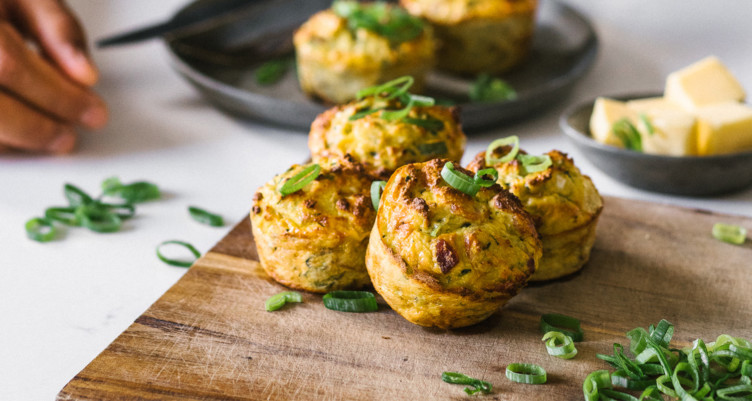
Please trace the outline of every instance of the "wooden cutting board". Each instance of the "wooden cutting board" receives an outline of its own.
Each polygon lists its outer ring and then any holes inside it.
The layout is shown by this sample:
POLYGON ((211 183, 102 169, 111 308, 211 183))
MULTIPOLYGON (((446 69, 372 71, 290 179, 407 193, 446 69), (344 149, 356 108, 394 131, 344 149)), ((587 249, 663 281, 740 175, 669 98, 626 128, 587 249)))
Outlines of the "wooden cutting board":
POLYGON ((442 371, 457 371, 492 382, 495 393, 478 399, 503 400, 582 400, 582 381, 590 371, 608 368, 595 354, 611 352, 613 342, 629 343, 623 335, 629 329, 656 323, 663 317, 676 325, 674 345, 685 346, 698 337, 710 340, 723 333, 751 338, 752 326, 752 242, 737 246, 716 241, 710 234, 712 225, 720 221, 739 224, 752 231, 752 219, 607 197, 590 263, 577 275, 558 281, 528 287, 486 322, 464 329, 445 331, 422 328, 405 321, 381 300, 378 313, 350 314, 325 310, 319 295, 305 294, 303 303, 274 312, 263 311, 265 298, 285 289, 268 278, 259 266, 248 219, 242 221, 60 392, 58 400, 190 399, 212 400, 303 399, 382 400, 466 399, 462 386, 441 382, 442 371), (574 360, 561 360, 547 355, 538 327, 541 313, 560 312, 581 319, 586 341, 577 344, 579 353, 574 360), (547 385, 519 385, 504 378, 505 365, 515 362, 537 363, 548 371, 547 385))

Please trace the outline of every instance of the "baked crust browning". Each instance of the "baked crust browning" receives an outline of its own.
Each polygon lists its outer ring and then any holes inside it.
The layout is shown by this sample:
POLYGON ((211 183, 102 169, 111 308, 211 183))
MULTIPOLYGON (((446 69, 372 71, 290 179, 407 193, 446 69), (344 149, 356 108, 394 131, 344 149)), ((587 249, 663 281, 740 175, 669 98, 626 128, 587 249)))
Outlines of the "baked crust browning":
MULTIPOLYGON (((532 216, 543 243, 543 253, 538 269, 530 280, 535 281, 550 280, 574 273, 583 267, 588 260, 595 239, 597 222, 603 207, 603 200, 589 177, 581 173, 572 160, 565 153, 555 150, 548 153, 553 163, 548 169, 535 173, 525 174, 524 168, 518 160, 494 166, 499 173, 498 183, 519 198, 526 211, 532 216)), ((469 170, 478 171, 487 167, 485 161, 485 152, 480 152, 468 166, 469 170)), ((495 156, 500 156, 509 150, 508 148, 493 149, 495 156)))
MULTIPOLYGON (((356 161, 360 162, 372 173, 387 178, 400 166, 410 163, 422 162, 437 158, 444 158, 456 161, 460 160, 464 153, 466 138, 460 124, 459 115, 454 107, 435 106, 425 107, 414 107, 408 114, 408 118, 425 120, 429 119, 441 122, 442 128, 436 131, 401 120, 391 121, 383 119, 381 110, 356 120, 350 120, 351 116, 363 110, 382 105, 374 105, 375 99, 369 97, 362 100, 334 107, 319 115, 313 123, 310 131, 308 144, 314 161, 329 158, 341 158, 348 154, 356 161)), ((393 100, 390 105, 397 101, 393 100)))
POLYGON ((250 218, 261 265, 270 276, 282 284, 292 288, 321 293, 339 289, 356 289, 367 285, 370 281, 365 268, 364 262, 369 232, 375 218, 370 198, 370 185, 373 179, 359 164, 346 158, 342 160, 323 160, 319 162, 321 173, 316 179, 298 191, 283 197, 277 190, 282 183, 306 167, 295 165, 260 188, 254 197, 250 218))
POLYGON ((366 256, 366 265, 374 286, 392 308, 408 320, 419 325, 446 328, 461 327, 477 323, 488 317, 522 289, 535 270, 541 254, 541 245, 532 220, 513 196, 497 185, 481 189, 476 196, 471 197, 450 187, 441 177, 440 172, 447 160, 436 159, 425 163, 409 164, 398 169, 389 180, 384 190, 366 256))

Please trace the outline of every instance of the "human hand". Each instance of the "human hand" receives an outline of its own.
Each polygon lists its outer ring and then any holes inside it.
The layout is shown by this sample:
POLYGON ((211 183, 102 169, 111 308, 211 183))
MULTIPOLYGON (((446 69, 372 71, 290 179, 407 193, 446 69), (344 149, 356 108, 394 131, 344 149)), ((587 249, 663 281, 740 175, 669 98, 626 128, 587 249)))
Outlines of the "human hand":
POLYGON ((106 124, 108 117, 106 105, 91 89, 98 79, 98 72, 86 53, 84 33, 77 20, 61 0, 0 0, 0 152, 12 149, 60 154, 72 151, 77 138, 76 127, 98 129, 106 124))

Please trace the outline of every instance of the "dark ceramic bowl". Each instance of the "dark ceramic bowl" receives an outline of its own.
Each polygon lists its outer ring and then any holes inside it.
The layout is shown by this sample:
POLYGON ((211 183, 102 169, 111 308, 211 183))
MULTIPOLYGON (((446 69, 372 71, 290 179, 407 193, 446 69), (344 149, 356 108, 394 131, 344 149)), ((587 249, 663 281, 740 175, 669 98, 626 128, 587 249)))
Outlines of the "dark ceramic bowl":
MULTIPOLYGON (((589 122, 594 104, 593 100, 570 108, 560 117, 560 127, 566 135, 583 154, 598 168, 608 175, 628 185, 645 190, 669 194, 691 196, 711 196, 740 190, 752 186, 752 152, 747 152, 715 156, 693 156, 681 157, 646 154, 603 144, 596 141, 590 135, 589 122)), ((655 93, 617 96, 608 97, 613 99, 624 100, 661 96, 655 93)))

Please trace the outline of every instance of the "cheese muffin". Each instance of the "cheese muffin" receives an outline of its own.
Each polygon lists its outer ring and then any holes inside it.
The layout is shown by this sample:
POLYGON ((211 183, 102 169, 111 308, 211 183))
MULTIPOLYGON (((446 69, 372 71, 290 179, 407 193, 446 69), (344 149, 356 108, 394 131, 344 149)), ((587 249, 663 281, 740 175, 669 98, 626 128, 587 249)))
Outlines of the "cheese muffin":
MULTIPOLYGON (((441 172, 447 160, 435 159, 428 162, 407 165, 399 168, 388 181, 381 196, 376 221, 372 229, 366 259, 366 265, 374 287, 394 310, 410 322, 423 326, 447 329, 471 325, 486 319, 522 289, 536 269, 541 253, 541 245, 532 219, 523 209, 516 198, 496 184, 480 189, 474 197, 452 188, 442 177, 441 172)), ((458 172, 467 173, 463 168, 455 167, 458 172)))
POLYGON ((310 96, 319 98, 327 102, 340 104, 353 100, 360 89, 382 83, 401 76, 412 75, 416 82, 415 90, 419 92, 423 89, 425 74, 435 66, 435 43, 430 26, 419 19, 410 15, 400 7, 380 2, 368 3, 359 3, 355 1, 335 1, 331 8, 315 14, 296 31, 293 39, 296 52, 298 77, 302 90, 310 96))
POLYGON ((459 110, 454 107, 436 106, 412 107, 405 118, 393 120, 384 118, 384 113, 405 106, 399 98, 386 100, 377 96, 369 96, 364 99, 335 107, 319 115, 312 125, 308 144, 314 161, 327 158, 339 158, 349 154, 373 173, 386 178, 400 166, 410 163, 427 161, 436 158, 444 158, 457 161, 463 157, 466 139, 460 124, 459 110), (384 109, 355 119, 355 115, 369 109, 384 109))
POLYGON ((280 283, 292 288, 321 293, 342 289, 355 289, 368 285, 369 279, 364 263, 369 232, 376 216, 370 197, 371 178, 359 164, 347 158, 338 161, 319 160, 320 174, 301 189, 285 196, 280 193, 280 186, 313 164, 292 166, 288 171, 278 175, 259 189, 254 196, 250 217, 260 262, 267 274, 280 283))
MULTIPOLYGON (((521 202, 525 210, 532 216, 543 243, 543 254, 537 272, 532 276, 531 281, 540 281, 558 278, 578 271, 588 261, 595 238, 597 222, 603 206, 603 201, 589 177, 581 173, 570 157, 560 151, 554 150, 546 154, 551 159, 551 165, 541 171, 528 173, 518 158, 506 163, 494 165, 499 174, 497 182, 517 197, 521 202)), ((480 152, 467 168, 475 172, 487 168, 485 152, 480 152)), ((501 156, 511 150, 507 145, 492 150, 496 156, 501 156)))
POLYGON ((519 64, 525 59, 531 46, 535 23, 537 0, 400 0, 401 5, 411 14, 425 19, 431 23, 440 44, 438 59, 439 68, 460 74, 499 73, 506 71, 519 64))

